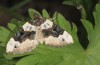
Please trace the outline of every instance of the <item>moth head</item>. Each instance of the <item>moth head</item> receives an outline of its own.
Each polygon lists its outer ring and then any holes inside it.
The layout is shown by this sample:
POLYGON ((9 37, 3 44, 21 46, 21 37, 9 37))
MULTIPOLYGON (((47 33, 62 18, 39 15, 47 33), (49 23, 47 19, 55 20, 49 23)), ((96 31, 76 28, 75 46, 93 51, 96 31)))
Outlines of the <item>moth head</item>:
POLYGON ((41 26, 42 29, 47 29, 52 28, 53 24, 53 22, 47 19, 41 26))
POLYGON ((35 14, 33 19, 32 20, 33 25, 38 26, 39 26, 44 23, 45 19, 44 18, 39 16, 40 15, 35 14))

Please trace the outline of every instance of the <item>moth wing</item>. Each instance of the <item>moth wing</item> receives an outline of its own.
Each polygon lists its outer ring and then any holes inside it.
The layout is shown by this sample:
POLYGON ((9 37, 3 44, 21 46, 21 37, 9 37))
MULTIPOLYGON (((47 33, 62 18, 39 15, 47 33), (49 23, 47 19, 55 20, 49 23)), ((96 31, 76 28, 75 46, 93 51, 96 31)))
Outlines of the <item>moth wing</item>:
MULTIPOLYGON (((45 37, 44 41, 46 43, 44 44, 55 46, 61 46, 73 43, 73 39, 71 35, 66 31, 65 31, 59 27, 59 26, 55 24, 51 21, 47 19, 42 26, 42 29, 47 31, 49 30, 50 31, 50 34, 49 34, 50 36, 45 37), (52 22, 52 23, 51 24, 51 22, 52 22), (49 28, 50 28, 51 29, 49 29, 49 28)), ((48 33, 49 33, 49 32, 46 32, 48 33)))
POLYGON ((72 44, 74 42, 72 36, 67 32, 65 30, 63 34, 58 36, 59 37, 50 36, 44 39, 46 40, 44 41, 46 45, 57 46, 64 46, 70 44, 72 44))
POLYGON ((30 24, 31 23, 27 22, 22 26, 25 32, 26 31, 35 31, 35 26, 30 24))
POLYGON ((74 42, 72 37, 68 32, 64 31, 63 36, 64 39, 67 44, 73 43, 74 42))
MULTIPOLYGON (((36 40, 30 40, 30 39, 26 39, 25 41, 20 42, 18 40, 16 42, 14 38, 12 38, 8 42, 6 47, 6 51, 7 53, 18 54, 18 53, 24 53, 24 52, 28 52, 29 50, 31 50, 37 46, 38 43, 37 42, 36 40)), ((29 22, 26 22, 22 27, 24 31, 22 32, 29 31, 31 35, 32 34, 34 36, 34 33, 32 31, 35 31, 35 26, 30 24, 29 22), (32 33, 31 32, 32 32, 32 33)), ((21 33, 19 33, 20 36, 18 36, 17 35, 15 36, 16 39, 16 36, 19 38, 21 37, 21 33)), ((22 36, 25 36, 24 32, 22 36)))
POLYGON ((21 45, 17 48, 14 49, 13 54, 19 54, 32 51, 32 50, 36 48, 38 44, 38 41, 36 40, 32 40, 26 39, 25 41, 21 43, 21 45))
POLYGON ((16 41, 12 38, 11 38, 7 45, 6 50, 7 53, 18 54, 24 53, 25 52, 29 52, 36 48, 38 44, 38 41, 36 40, 31 40, 27 39, 23 42, 22 43, 18 43, 18 41, 16 41), (16 48, 14 47, 17 46, 16 48))
POLYGON ((52 27, 53 26, 53 22, 47 19, 42 25, 41 23, 41 28, 44 29, 48 29, 52 27))
POLYGON ((7 44, 6 49, 7 54, 8 53, 13 52, 15 46, 19 46, 21 44, 17 41, 15 41, 12 37, 7 44))
POLYGON ((51 36, 48 37, 44 39, 46 40, 44 41, 46 45, 55 46, 62 46, 62 44, 60 43, 62 43, 59 39, 59 38, 51 36))

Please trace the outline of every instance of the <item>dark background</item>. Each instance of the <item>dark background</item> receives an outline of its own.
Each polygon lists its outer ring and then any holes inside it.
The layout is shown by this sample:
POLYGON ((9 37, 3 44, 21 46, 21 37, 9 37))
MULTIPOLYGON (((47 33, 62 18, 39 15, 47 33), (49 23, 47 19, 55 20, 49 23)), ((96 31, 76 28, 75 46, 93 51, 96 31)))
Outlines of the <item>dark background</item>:
POLYGON ((71 22, 74 22, 78 25, 80 25, 80 20, 81 16, 80 12, 77 8, 73 6, 64 5, 61 3, 65 0, 29 0, 29 2, 28 2, 22 6, 18 8, 14 8, 16 5, 17 7, 19 3, 24 4, 20 2, 25 1, 23 0, 0 0, 0 25, 5 26, 6 26, 8 22, 11 22, 9 21, 13 18, 22 19, 18 17, 20 16, 18 15, 21 15, 25 17, 29 17, 28 13, 28 9, 31 8, 33 8, 37 10, 41 13, 42 9, 46 9, 52 18, 53 13, 56 11, 61 13, 65 18, 71 22))

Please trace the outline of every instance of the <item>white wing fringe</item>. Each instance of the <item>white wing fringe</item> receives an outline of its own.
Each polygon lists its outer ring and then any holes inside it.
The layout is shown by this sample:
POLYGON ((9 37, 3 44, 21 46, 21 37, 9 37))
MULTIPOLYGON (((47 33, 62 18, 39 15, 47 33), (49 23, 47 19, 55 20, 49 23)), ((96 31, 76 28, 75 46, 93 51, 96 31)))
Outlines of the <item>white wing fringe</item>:
POLYGON ((57 37, 50 36, 46 38, 45 39, 45 43, 46 45, 57 46, 63 46, 68 44, 72 44, 74 42, 72 37, 68 32, 64 31, 63 35, 59 35, 58 39, 57 37))
POLYGON ((11 38, 7 45, 6 50, 7 53, 18 54, 24 53, 25 52, 29 52, 36 48, 38 44, 37 40, 32 40, 26 39, 24 42, 20 43, 17 41, 16 41, 12 38, 11 38), (15 47, 16 45, 16 49, 15 47))

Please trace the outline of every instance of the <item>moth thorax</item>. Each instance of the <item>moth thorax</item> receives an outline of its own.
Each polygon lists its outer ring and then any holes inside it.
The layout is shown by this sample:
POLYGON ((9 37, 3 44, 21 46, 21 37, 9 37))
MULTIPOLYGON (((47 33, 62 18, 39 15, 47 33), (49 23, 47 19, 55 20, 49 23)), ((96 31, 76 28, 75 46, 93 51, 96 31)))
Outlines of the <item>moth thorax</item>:
POLYGON ((40 17, 36 17, 35 19, 34 17, 34 24, 35 26, 39 26, 44 23, 45 20, 44 19, 40 17))
POLYGON ((42 30, 40 26, 37 26, 35 27, 36 31, 35 39, 41 41, 39 42, 44 42, 40 40, 44 38, 42 32, 42 30))

